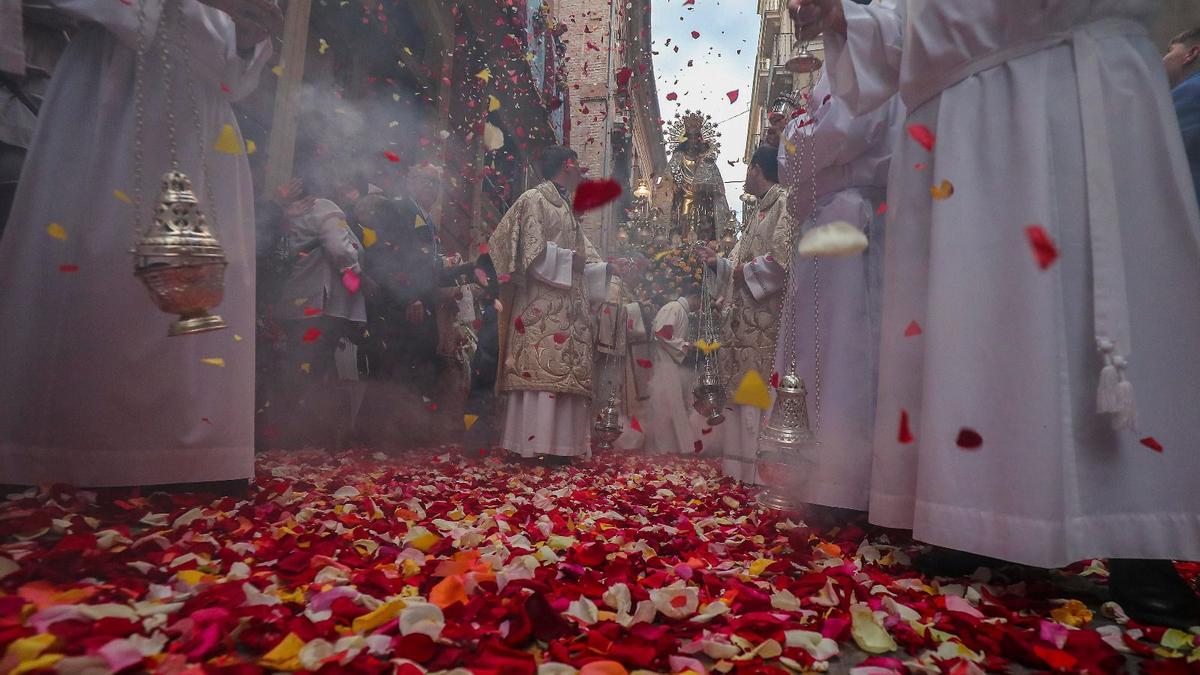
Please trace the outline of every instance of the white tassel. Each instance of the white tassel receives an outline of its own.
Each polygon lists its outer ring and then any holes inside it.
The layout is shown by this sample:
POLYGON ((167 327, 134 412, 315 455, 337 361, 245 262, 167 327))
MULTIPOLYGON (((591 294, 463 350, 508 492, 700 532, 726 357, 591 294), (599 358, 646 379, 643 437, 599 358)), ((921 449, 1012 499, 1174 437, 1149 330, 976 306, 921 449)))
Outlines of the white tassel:
POLYGON ((1113 413, 1119 409, 1118 392, 1120 381, 1120 375, 1110 357, 1106 357, 1107 362, 1102 370, 1097 395, 1097 401, 1098 411, 1102 413, 1113 413))
POLYGON ((1117 430, 1131 430, 1137 427, 1137 412, 1132 383, 1122 377, 1118 390, 1118 409, 1113 421, 1113 427, 1117 430))
POLYGON ((1115 346, 1111 341, 1101 338, 1098 342, 1098 347, 1104 359, 1105 364, 1101 372, 1097 394, 1097 408, 1099 413, 1115 413, 1120 409, 1118 395, 1118 390, 1121 377, 1113 357, 1115 346))

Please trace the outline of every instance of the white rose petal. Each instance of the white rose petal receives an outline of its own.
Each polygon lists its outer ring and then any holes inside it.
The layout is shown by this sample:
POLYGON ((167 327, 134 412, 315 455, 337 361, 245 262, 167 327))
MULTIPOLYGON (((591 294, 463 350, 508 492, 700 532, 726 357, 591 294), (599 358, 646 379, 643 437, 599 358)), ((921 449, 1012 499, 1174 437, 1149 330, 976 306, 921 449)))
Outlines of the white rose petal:
POLYGON ((570 603, 565 615, 573 617, 577 619, 585 625, 593 625, 599 620, 598 615, 598 609, 594 602, 585 597, 582 597, 570 603))
POLYGON ((690 616, 696 612, 699 602, 699 592, 697 588, 686 586, 682 580, 665 588, 651 590, 650 599, 657 611, 670 618, 681 619, 690 616))
POLYGON ((446 624, 442 610, 435 605, 424 603, 413 603, 405 607, 400 613, 399 624, 401 634, 405 636, 418 633, 426 635, 435 640, 439 638, 446 624))
POLYGON ((306 644, 301 648, 298 656, 300 663, 305 670, 312 671, 319 670, 325 660, 333 656, 336 652, 333 645, 326 640, 318 638, 311 641, 306 644))
POLYGON ((195 507, 180 516, 170 525, 174 530, 189 525, 203 516, 203 509, 199 507, 195 507))
POLYGON ((631 593, 627 585, 623 583, 618 583, 609 588, 604 594, 602 598, 606 605, 615 610, 619 614, 627 614, 632 607, 631 593))
POLYGON ((775 609, 786 611, 798 611, 800 608, 800 601, 794 594, 787 590, 782 590, 775 593, 771 596, 771 606, 775 609))

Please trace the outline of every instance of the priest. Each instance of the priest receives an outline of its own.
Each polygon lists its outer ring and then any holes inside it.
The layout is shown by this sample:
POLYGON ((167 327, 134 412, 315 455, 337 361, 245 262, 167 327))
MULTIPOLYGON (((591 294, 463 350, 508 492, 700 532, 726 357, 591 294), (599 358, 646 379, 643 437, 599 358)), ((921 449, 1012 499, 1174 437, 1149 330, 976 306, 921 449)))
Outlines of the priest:
POLYGON ((680 290, 679 297, 663 306, 657 313, 652 324, 654 349, 649 387, 650 398, 648 407, 646 449, 649 454, 670 454, 683 455, 693 453, 700 435, 692 424, 691 388, 694 377, 693 369, 684 362, 695 347, 688 339, 693 332, 690 327, 690 316, 701 309, 702 287, 689 275, 681 275, 676 285, 680 290))
MULTIPOLYGON (((727 318, 723 325, 720 351, 723 377, 729 391, 765 388, 772 378, 780 306, 786 273, 791 254, 792 221, 787 212, 787 190, 779 184, 779 168, 776 147, 764 146, 755 151, 750 162, 745 183, 745 191, 757 198, 757 210, 746 230, 727 258, 720 258, 711 248, 707 250, 708 266, 715 268, 724 290, 719 301, 727 318)), ((732 416, 722 425, 723 471, 725 475, 746 483, 757 484, 756 466, 759 435, 766 409, 747 402, 735 402, 732 416)))
MULTIPOLYGON (((885 259, 880 374, 870 517, 878 525, 912 529, 916 538, 948 549, 1041 567, 1058 567, 1089 558, 1111 557, 1111 593, 1130 615, 1145 622, 1195 625, 1200 604, 1166 560, 1200 558, 1200 493, 1193 488, 1200 461, 1192 447, 1200 429, 1194 411, 1200 368, 1193 351, 1200 340, 1200 219, 1163 69, 1147 28, 1159 3, 1152 0, 979 0, 969 3, 911 0, 864 6, 843 0, 788 0, 802 39, 824 32, 832 91, 857 112, 872 110, 899 92, 907 110, 906 135, 895 147, 889 187, 889 227, 885 259)), ((934 567, 951 570, 954 556, 938 553, 934 567)))
MULTIPOLYGON (((783 322, 794 323, 794 330, 782 329, 776 357, 776 372, 784 373, 794 361, 797 373, 808 386, 810 423, 819 444, 800 493, 788 496, 797 502, 836 509, 867 511, 874 425, 885 220, 885 192, 893 145, 899 131, 899 104, 896 98, 865 114, 853 114, 842 100, 830 95, 828 78, 822 76, 805 105, 807 114, 794 118, 787 127, 778 153, 782 182, 789 187, 788 211, 802 233, 837 222, 848 223, 865 235, 869 243, 865 252, 845 257, 826 258, 793 256, 783 322)), ((831 514, 825 509, 809 508, 808 519, 831 514)))
POLYGON ((50 82, 0 249, 0 325, 5 326, 0 366, 0 481, 19 484, 69 483, 91 487, 237 481, 243 490, 254 471, 254 344, 255 326, 254 219, 250 172, 231 102, 251 93, 270 54, 268 31, 282 28, 278 9, 265 0, 220 1, 237 19, 196 0, 51 0, 50 5, 81 22, 50 82), (135 207, 143 224, 149 222, 164 173, 171 169, 171 143, 177 144, 180 170, 187 174, 227 258, 224 301, 216 310, 230 327, 214 333, 167 338, 171 317, 159 311, 133 272, 135 207), (147 48, 143 74, 136 71, 139 41, 147 48), (144 106, 139 112, 134 84, 141 78, 144 106), (174 77, 169 88, 163 61, 174 77))
POLYGON ((546 181, 522 195, 499 223, 488 244, 502 288, 501 344, 498 389, 506 398, 507 407, 501 441, 502 448, 523 458, 546 459, 558 463, 589 454, 595 320, 589 309, 589 295, 598 302, 603 300, 608 280, 608 269, 584 233, 572 206, 573 193, 583 179, 576 152, 554 145, 543 152, 539 167, 546 181))

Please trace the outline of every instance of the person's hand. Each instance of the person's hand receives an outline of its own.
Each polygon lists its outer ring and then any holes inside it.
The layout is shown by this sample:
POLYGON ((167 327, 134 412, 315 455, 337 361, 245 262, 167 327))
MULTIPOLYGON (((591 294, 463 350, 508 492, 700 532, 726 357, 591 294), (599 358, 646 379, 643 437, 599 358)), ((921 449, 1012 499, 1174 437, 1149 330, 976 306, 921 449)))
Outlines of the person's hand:
POLYGON ((828 32, 838 34, 844 37, 846 33, 846 27, 845 18, 842 7, 842 0, 788 0, 788 10, 795 27, 795 32, 799 39, 806 41, 828 32))
POLYGON ((307 196, 290 203, 284 207, 284 213, 289 218, 297 218, 306 215, 312 211, 315 206, 315 197, 307 196))
POLYGON ((297 200, 303 195, 304 189, 304 184, 302 180, 298 178, 294 178, 286 183, 275 188, 272 195, 272 201, 281 206, 285 206, 297 200))
POLYGON ((250 48, 269 37, 277 37, 282 34, 284 21, 282 12, 273 0, 198 0, 201 2, 228 15, 234 22, 237 29, 238 49, 244 51, 250 48))
POLYGON ((416 324, 420 324, 424 322, 425 318, 425 309, 423 304, 421 301, 417 301, 408 306, 406 313, 406 319, 409 323, 416 324))

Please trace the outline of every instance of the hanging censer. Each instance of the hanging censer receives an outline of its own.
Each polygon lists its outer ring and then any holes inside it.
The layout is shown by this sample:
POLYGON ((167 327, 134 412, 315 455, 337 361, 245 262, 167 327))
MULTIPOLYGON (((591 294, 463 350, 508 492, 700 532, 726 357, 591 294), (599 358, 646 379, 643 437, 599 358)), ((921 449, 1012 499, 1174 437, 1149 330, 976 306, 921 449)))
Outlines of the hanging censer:
POLYGON ((623 430, 620 418, 620 410, 617 392, 613 391, 610 395, 606 405, 602 408, 597 417, 594 428, 598 442, 597 449, 602 450, 614 450, 614 443, 621 437, 623 430))
MULTIPOLYGON (((719 347, 703 350, 698 362, 699 370, 696 384, 693 389, 694 401, 693 407, 700 415, 704 416, 709 427, 714 427, 724 422, 725 418, 723 413, 727 398, 726 393, 719 370, 719 347)), ((713 299, 716 294, 712 291, 717 282, 715 274, 705 265, 702 278, 702 297, 698 335, 700 341, 709 345, 719 345, 720 338, 717 329, 713 299)))
MULTIPOLYGON (((795 497, 806 481, 819 444, 810 425, 807 402, 807 390, 803 380, 797 373, 797 319, 798 303, 787 300, 800 290, 798 275, 793 275, 790 264, 785 271, 785 288, 779 313, 783 325, 776 335, 776 354, 779 340, 785 340, 784 370, 775 389, 775 399, 768 421, 760 433, 756 465, 759 480, 764 486, 755 499, 762 507, 775 511, 795 511, 801 506, 795 497)), ((810 164, 812 214, 809 222, 815 223, 817 198, 816 173, 816 119, 812 110, 811 82, 807 92, 809 118, 811 122, 806 147, 810 164)), ((814 292, 813 305, 815 328, 815 366, 817 394, 817 425, 820 417, 820 350, 819 259, 814 258, 814 292)), ((789 246, 795 245, 798 223, 793 223, 793 230, 789 236, 789 246)))
MULTIPOLYGON (((167 128, 171 167, 162 180, 162 189, 154 208, 154 218, 148 227, 142 226, 143 203, 142 199, 145 66, 147 48, 145 30, 147 0, 138 0, 138 34, 135 82, 135 218, 134 273, 144 283, 156 305, 165 313, 179 315, 168 329, 168 336, 190 335, 226 328, 223 318, 208 312, 223 301, 226 257, 221 245, 209 228, 189 177, 180 170, 174 110, 174 81, 169 49, 173 29, 182 25, 182 0, 165 0, 160 25, 159 38, 166 91, 167 128)), ((190 57, 186 31, 178 30, 177 40, 182 52, 183 88, 188 92, 199 149, 201 166, 209 205, 213 203, 207 172, 207 148, 194 91, 190 81, 190 57)))

